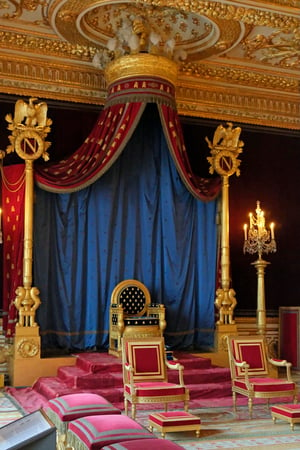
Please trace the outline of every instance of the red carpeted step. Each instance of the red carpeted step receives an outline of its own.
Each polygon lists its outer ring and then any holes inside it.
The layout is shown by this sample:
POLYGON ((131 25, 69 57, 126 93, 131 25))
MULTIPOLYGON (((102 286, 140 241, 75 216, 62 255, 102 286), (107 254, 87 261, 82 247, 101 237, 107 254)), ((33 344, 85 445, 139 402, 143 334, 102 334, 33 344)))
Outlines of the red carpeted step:
MULTIPOLYGON (((184 381, 192 384, 201 383, 210 383, 212 380, 214 383, 218 382, 231 381, 230 370, 226 368, 214 367, 206 368, 202 370, 196 369, 187 369, 184 365, 184 381)), ((178 382, 178 373, 176 373, 176 370, 168 370, 168 377, 169 381, 174 383, 178 382)))
POLYGON ((79 367, 88 372, 98 373, 99 372, 118 372, 122 371, 122 364, 121 359, 111 355, 107 353, 84 353, 76 355, 76 366, 79 367))
POLYGON ((34 390, 49 400, 50 399, 63 395, 75 392, 77 390, 69 386, 65 383, 58 377, 40 377, 34 384, 32 388, 34 390))
POLYGON ((57 376, 67 385, 74 388, 97 389, 113 387, 123 386, 123 382, 122 373, 110 372, 110 367, 107 368, 108 371, 104 374, 103 372, 87 372, 79 367, 75 366, 63 366, 58 369, 57 376))
POLYGON ((62 366, 58 368, 57 372, 57 376, 60 380, 66 384, 71 387, 76 387, 76 381, 78 377, 85 376, 89 373, 76 365, 74 366, 62 366))
POLYGON ((176 358, 185 368, 186 369, 201 369, 210 368, 211 366, 211 360, 208 358, 196 357, 190 354, 186 354, 182 353, 174 352, 174 358, 176 358))
POLYGON ((186 384, 190 392, 190 399, 193 400, 199 399, 210 398, 213 402, 213 399, 228 397, 232 396, 231 382, 227 382, 199 384, 186 384))
POLYGON ((123 387, 119 388, 110 388, 97 390, 93 390, 93 393, 95 393, 104 397, 115 406, 118 407, 117 404, 122 403, 124 402, 123 387))
MULTIPOLYGON (((78 392, 92 392, 100 394, 116 406, 123 405, 123 385, 121 360, 106 353, 85 353, 77 355, 76 366, 63 366, 58 369, 56 377, 40 377, 34 384, 32 388, 25 388, 26 394, 22 396, 22 389, 18 390, 18 401, 26 411, 30 411, 34 402, 34 396, 37 395, 36 405, 58 396, 78 392)), ((190 391, 191 403, 190 407, 199 407, 208 402, 221 404, 223 399, 227 402, 231 402, 231 386, 229 369, 212 366, 209 358, 202 358, 180 352, 174 352, 174 356, 185 367, 184 374, 184 380, 190 391)), ((169 370, 169 381, 178 383, 178 373, 169 370)), ((140 408, 150 408, 148 404, 140 408)))

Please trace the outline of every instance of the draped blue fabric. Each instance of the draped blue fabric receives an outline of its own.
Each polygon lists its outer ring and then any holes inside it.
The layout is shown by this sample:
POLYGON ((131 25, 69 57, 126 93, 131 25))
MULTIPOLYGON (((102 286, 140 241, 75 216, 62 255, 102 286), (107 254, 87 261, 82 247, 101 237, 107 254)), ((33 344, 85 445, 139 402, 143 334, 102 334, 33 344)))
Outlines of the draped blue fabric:
POLYGON ((217 244, 216 209, 217 200, 202 202, 191 195, 181 181, 169 151, 155 105, 148 105, 128 145, 113 166, 96 182, 81 191, 69 194, 55 194, 37 188, 35 209, 34 272, 35 285, 39 287, 42 304, 36 313, 44 348, 56 347, 81 350, 93 348, 108 348, 109 310, 111 292, 118 282, 130 278, 138 279, 148 287, 153 301, 163 303, 166 308, 167 328, 165 334, 166 343, 172 348, 195 348, 206 349, 213 346, 214 324, 214 306, 217 244))

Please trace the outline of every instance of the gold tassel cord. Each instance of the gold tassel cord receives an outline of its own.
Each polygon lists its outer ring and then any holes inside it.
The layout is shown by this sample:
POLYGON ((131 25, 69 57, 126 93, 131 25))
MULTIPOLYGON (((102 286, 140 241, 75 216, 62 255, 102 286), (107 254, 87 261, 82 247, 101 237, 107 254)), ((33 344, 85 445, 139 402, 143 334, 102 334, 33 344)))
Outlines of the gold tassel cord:
POLYGON ((12 193, 14 193, 21 189, 25 181, 25 167, 24 165, 24 170, 19 179, 14 182, 8 180, 4 173, 3 166, 3 161, 1 161, 0 164, 0 170, 3 183, 8 191, 12 193))

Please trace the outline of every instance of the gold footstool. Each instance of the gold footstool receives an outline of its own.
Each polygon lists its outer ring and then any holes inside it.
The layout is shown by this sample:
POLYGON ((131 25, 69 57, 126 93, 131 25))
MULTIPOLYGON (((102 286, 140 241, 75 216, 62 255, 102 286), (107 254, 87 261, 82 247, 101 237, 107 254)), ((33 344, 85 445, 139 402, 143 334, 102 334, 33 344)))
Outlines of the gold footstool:
POLYGON ((277 418, 279 418, 285 420, 289 422, 292 429, 293 431, 294 429, 294 424, 296 423, 300 423, 300 405, 298 404, 287 404, 283 405, 271 406, 271 412, 272 418, 275 424, 277 418))
POLYGON ((161 432, 162 437, 165 437, 165 433, 170 432, 191 431, 195 431, 198 438, 200 435, 200 426, 201 422, 200 418, 187 412, 183 411, 172 411, 168 412, 154 413, 149 415, 149 428, 151 432, 155 428, 161 432))

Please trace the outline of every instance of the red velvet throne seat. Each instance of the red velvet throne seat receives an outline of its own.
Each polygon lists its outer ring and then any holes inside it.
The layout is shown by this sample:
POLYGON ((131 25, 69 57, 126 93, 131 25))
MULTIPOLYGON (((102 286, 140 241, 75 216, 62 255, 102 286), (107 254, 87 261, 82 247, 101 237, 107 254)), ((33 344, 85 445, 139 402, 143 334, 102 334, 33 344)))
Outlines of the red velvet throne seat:
POLYGON ((167 361, 166 357, 164 339, 163 337, 153 337, 155 338, 123 339, 123 367, 124 399, 125 413, 128 414, 128 402, 131 403, 131 408, 132 418, 135 418, 137 404, 146 404, 161 403, 165 405, 165 411, 167 411, 168 403, 183 402, 185 411, 188 411, 189 397, 189 391, 184 384, 183 375, 184 367, 176 361, 167 361), (179 380, 178 384, 168 382, 167 369, 177 370, 179 380))
POLYGON ((240 394, 248 397, 249 415, 252 417, 253 398, 265 398, 269 401, 270 398, 288 397, 293 397, 294 403, 297 403, 297 385, 292 381, 290 370, 292 364, 284 360, 269 358, 264 338, 259 336, 255 337, 228 337, 228 350, 232 382, 233 406, 236 410, 236 394, 240 394), (286 368, 286 378, 273 378, 270 372, 270 368, 272 365, 278 368, 286 368))
POLYGON ((162 336, 166 326, 165 317, 165 307, 161 304, 155 304, 151 302, 150 292, 144 284, 136 280, 129 279, 121 282, 114 288, 111 296, 109 342, 109 353, 116 356, 120 356, 122 350, 121 341, 122 337, 130 337, 135 338, 153 336, 162 336))

